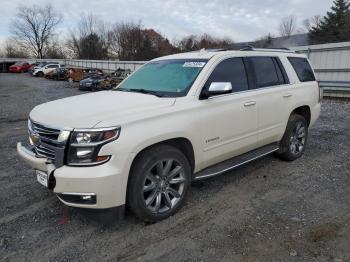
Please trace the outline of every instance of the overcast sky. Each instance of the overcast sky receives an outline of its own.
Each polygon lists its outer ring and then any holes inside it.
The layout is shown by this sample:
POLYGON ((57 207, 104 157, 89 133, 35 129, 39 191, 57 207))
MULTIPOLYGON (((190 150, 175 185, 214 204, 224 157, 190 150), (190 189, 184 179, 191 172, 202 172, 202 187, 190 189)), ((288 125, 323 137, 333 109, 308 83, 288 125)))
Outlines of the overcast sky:
POLYGON ((70 28, 75 26, 81 15, 91 13, 109 23, 125 21, 141 22, 145 28, 153 28, 162 33, 171 40, 178 39, 189 34, 201 34, 206 32, 212 35, 220 37, 229 37, 237 42, 253 40, 268 33, 278 34, 277 28, 281 18, 293 14, 297 17, 300 27, 303 20, 317 14, 324 15, 332 4, 332 0, 225 0, 143 0, 61 0, 57 1, 37 0, 0 0, 1 4, 0 13, 0 42, 9 36, 9 26, 18 6, 25 4, 30 5, 34 4, 43 5, 49 2, 63 15, 63 21, 58 28, 63 37, 70 28))

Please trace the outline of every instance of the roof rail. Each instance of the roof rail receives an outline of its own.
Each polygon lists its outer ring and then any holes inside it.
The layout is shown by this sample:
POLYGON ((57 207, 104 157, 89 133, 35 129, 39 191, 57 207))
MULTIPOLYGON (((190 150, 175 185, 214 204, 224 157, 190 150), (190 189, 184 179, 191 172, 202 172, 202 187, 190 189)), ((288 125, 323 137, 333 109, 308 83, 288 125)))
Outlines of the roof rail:
POLYGON ((290 53, 294 53, 296 52, 287 48, 254 48, 251 50, 250 51, 270 52, 281 52, 290 53))
POLYGON ((232 46, 225 48, 219 49, 206 49, 206 51, 228 51, 232 50, 241 51, 251 51, 268 52, 282 52, 291 53, 295 53, 294 51, 287 48, 281 47, 283 48, 256 48, 251 45, 241 44, 233 44, 232 46))
POLYGON ((199 50, 191 51, 192 52, 210 52, 229 51, 249 51, 268 52, 280 52, 291 53, 295 53, 295 51, 283 47, 279 48, 256 48, 251 45, 242 44, 234 44, 229 47, 225 48, 217 48, 207 49, 203 48, 199 50))

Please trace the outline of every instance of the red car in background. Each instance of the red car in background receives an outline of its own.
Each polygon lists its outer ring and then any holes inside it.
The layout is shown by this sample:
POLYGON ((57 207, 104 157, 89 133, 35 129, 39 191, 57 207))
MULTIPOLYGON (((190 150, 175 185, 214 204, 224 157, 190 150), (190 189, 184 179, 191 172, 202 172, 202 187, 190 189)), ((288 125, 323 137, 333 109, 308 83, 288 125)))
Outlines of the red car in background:
POLYGON ((16 62, 15 64, 10 66, 9 69, 10 72, 16 73, 27 72, 31 66, 28 62, 16 62))

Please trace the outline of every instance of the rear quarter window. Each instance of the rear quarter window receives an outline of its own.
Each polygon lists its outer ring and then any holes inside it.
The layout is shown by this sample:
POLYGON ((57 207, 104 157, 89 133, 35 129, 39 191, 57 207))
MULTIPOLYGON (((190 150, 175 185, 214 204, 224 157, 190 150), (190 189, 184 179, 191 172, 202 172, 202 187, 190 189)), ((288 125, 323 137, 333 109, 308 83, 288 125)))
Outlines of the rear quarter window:
POLYGON ((255 75, 257 88, 262 88, 271 86, 275 86, 282 85, 288 83, 288 81, 281 70, 281 66, 278 62, 276 57, 266 57, 262 56, 260 57, 251 57, 249 58, 251 62, 255 75))
POLYGON ((293 57, 288 57, 288 61, 289 60, 297 75, 300 81, 303 82, 315 81, 316 79, 312 69, 307 59, 303 58, 293 57))

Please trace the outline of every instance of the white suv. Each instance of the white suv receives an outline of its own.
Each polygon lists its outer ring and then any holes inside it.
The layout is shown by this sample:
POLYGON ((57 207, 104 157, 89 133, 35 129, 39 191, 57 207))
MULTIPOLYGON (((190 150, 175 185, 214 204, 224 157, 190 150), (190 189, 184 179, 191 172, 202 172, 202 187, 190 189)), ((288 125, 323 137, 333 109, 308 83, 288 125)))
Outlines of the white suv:
POLYGON ((56 69, 57 68, 61 68, 62 66, 62 65, 55 63, 51 64, 48 64, 40 68, 38 68, 34 69, 32 76, 33 74, 33 76, 37 76, 41 77, 56 69))
POLYGON ((30 147, 25 147, 18 143, 17 148, 19 155, 35 169, 38 181, 53 191, 64 204, 75 207, 102 209, 115 207, 122 213, 126 204, 139 217, 147 221, 158 221, 175 213, 181 206, 192 181, 214 176, 275 151, 282 159, 290 161, 299 158, 305 150, 309 127, 314 124, 320 113, 320 90, 312 69, 306 57, 286 50, 264 50, 248 49, 238 51, 226 50, 208 50, 172 55, 155 59, 147 63, 126 79, 114 90, 76 96, 54 101, 37 106, 31 111, 28 122, 30 147))

